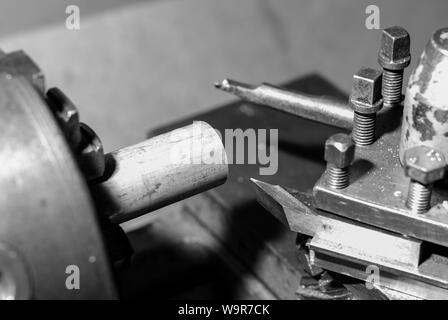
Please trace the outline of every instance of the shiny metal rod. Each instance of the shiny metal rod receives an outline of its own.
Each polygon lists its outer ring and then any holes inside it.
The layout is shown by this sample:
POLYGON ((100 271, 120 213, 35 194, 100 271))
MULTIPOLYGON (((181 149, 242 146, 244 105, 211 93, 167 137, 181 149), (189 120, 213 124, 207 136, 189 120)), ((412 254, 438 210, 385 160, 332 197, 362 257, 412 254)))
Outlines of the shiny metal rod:
POLYGON ((297 116, 318 122, 337 127, 348 129, 352 129, 353 123, 353 111, 346 103, 334 98, 326 96, 318 96, 286 90, 267 84, 262 84, 258 86, 251 85, 228 79, 225 79, 221 82, 215 83, 215 87, 219 89, 233 94, 246 101, 263 105, 297 116))
POLYGON ((195 121, 192 125, 186 126, 152 138, 138 144, 115 151, 106 155, 106 173, 103 181, 91 183, 91 191, 98 211, 106 215, 114 223, 121 223, 181 200, 219 185, 225 182, 228 174, 228 166, 226 154, 223 144, 219 135, 209 124, 201 121, 195 121))

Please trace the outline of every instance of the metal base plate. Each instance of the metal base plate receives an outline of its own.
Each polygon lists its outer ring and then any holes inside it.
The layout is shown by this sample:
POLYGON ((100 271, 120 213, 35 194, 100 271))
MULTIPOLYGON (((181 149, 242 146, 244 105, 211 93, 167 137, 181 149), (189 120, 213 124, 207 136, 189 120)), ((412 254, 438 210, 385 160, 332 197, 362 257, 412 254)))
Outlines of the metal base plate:
MULTIPOLYGON (((340 190, 332 189, 327 183, 327 173, 325 172, 314 187, 314 194, 315 206, 320 209, 387 230, 444 246, 448 246, 448 211, 441 210, 439 205, 437 210, 431 210, 425 214, 412 213, 405 205, 409 183, 409 178, 405 177, 403 170, 399 161, 398 151, 399 139, 399 129, 384 134, 371 146, 357 148, 354 162, 350 169, 350 184, 347 188, 340 190)), ((436 205, 448 197, 445 191, 437 189, 433 192, 432 205, 436 205)))

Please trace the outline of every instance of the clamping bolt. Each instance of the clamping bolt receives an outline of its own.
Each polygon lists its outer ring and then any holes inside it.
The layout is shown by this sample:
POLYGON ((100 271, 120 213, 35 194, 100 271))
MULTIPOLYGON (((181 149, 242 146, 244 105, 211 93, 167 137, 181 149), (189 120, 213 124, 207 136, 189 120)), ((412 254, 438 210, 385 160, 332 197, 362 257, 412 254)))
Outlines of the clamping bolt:
POLYGON ((382 107, 381 88, 382 74, 380 71, 370 68, 363 67, 353 76, 353 84, 350 99, 350 104, 354 112, 354 119, 352 136, 354 141, 357 146, 364 146, 371 145, 375 140, 376 114, 382 107))
POLYGON ((404 162, 405 175, 411 178, 406 202, 406 206, 414 213, 425 213, 430 207, 430 203, 433 183, 444 178, 446 163, 444 156, 435 149, 421 145, 407 150, 405 153, 404 162))
POLYGON ((383 30, 380 50, 378 56, 378 61, 383 69, 382 92, 383 100, 383 104, 389 106, 397 105, 401 102, 402 98, 403 70, 410 64, 411 57, 410 50, 410 37, 407 31, 403 27, 395 26, 383 30))
POLYGON ((327 181, 330 187, 337 189, 343 189, 349 185, 349 167, 354 158, 355 145, 351 137, 346 134, 340 133, 332 136, 326 140, 325 147, 325 159, 327 162, 327 181))

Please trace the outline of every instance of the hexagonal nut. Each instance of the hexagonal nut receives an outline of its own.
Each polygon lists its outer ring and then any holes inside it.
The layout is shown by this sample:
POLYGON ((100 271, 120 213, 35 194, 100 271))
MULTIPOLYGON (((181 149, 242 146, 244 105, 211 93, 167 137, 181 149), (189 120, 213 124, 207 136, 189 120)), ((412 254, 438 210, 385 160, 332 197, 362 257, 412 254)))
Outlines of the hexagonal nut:
POLYGON ((409 65, 411 57, 410 52, 410 37, 408 33, 404 28, 397 26, 392 26, 394 27, 387 28, 383 30, 382 34, 380 52, 379 50, 378 60, 380 64, 383 68, 390 69, 402 69, 409 65))
POLYGON ((331 136, 326 140, 325 147, 325 160, 330 164, 338 168, 344 168, 349 166, 352 162, 354 158, 355 149, 355 145, 350 135, 340 133, 331 136))
POLYGON ((350 99, 350 104, 355 111, 362 113, 374 113, 379 111, 382 106, 382 97, 381 93, 382 81, 382 72, 372 68, 362 67, 353 77, 353 84, 350 99))
POLYGON ((49 106, 55 116, 69 143, 74 150, 80 142, 81 138, 79 123, 79 113, 76 107, 70 99, 58 88, 54 87, 49 89, 46 94, 46 99, 49 106))
POLYGON ((80 123, 81 137, 81 142, 78 148, 77 157, 77 161, 84 175, 87 180, 92 180, 100 177, 104 174, 105 168, 105 157, 101 140, 99 138, 96 134, 90 127, 83 123, 80 123))
POLYGON ((442 179, 445 175, 446 161, 444 155, 433 148, 422 145, 407 149, 404 155, 404 168, 406 176, 410 177, 411 179, 426 185, 442 179))

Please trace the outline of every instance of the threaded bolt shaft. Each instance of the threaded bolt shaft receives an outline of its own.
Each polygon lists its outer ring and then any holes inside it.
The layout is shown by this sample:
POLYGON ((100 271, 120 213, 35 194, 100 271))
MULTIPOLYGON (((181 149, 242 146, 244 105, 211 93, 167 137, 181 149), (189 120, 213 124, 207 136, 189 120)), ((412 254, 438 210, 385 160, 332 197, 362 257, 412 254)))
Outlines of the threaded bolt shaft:
POLYGON ((327 165, 328 180, 327 181, 330 187, 334 189, 342 189, 346 188, 349 184, 349 172, 348 167, 343 168, 339 168, 329 163, 327 165))
POLYGON ((414 180, 411 180, 410 184, 407 198, 406 205, 411 211, 411 212, 421 214, 427 212, 430 206, 430 204, 432 189, 430 185, 425 185, 418 182, 414 180))
POLYGON ((376 117, 376 113, 368 114, 363 114, 355 111, 354 116, 354 123, 352 135, 354 141, 357 146, 367 146, 372 144, 375 140, 376 117))
POLYGON ((395 105, 400 103, 402 99, 403 70, 391 70, 383 69, 382 88, 383 104, 391 106, 391 105, 395 105))

